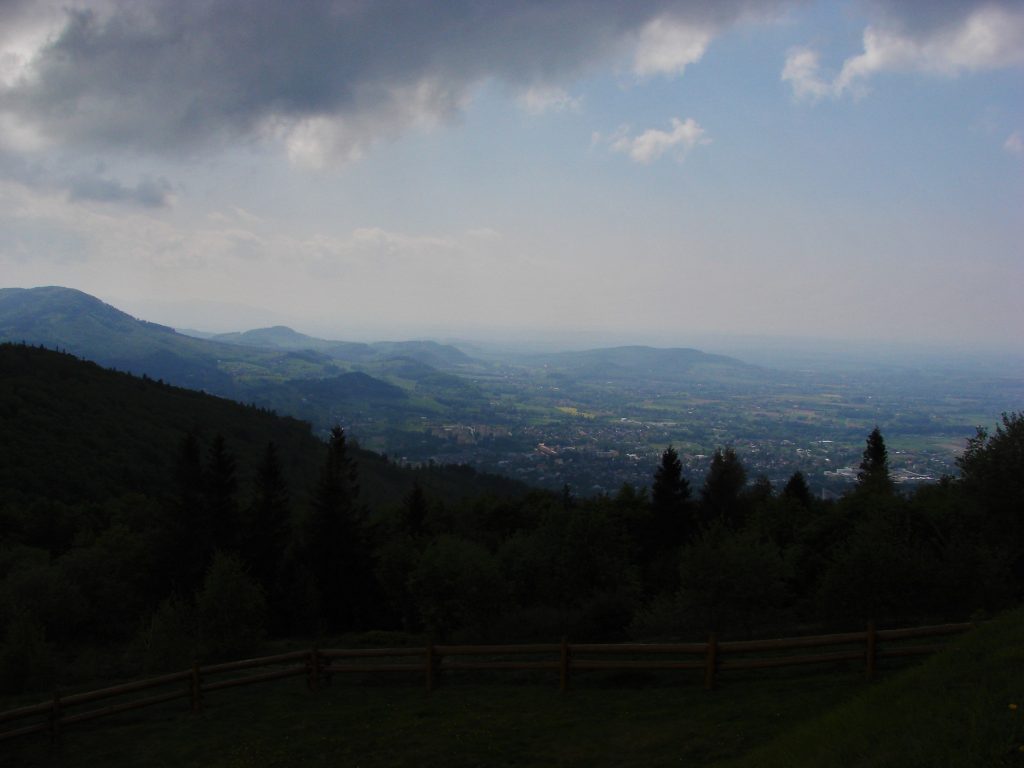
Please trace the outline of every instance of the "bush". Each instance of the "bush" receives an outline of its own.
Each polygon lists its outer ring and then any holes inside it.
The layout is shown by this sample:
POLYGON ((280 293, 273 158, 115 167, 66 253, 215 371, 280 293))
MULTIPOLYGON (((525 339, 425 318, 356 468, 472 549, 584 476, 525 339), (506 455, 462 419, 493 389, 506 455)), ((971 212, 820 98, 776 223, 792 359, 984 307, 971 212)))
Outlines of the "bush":
POLYGON ((214 659, 236 657, 253 649, 266 635, 267 603, 264 593, 255 580, 246 574, 238 556, 217 553, 207 572, 204 583, 196 598, 200 644, 204 657, 214 659))
POLYGON ((409 580, 409 589, 418 607, 425 626, 439 639, 445 639, 458 629, 472 638, 482 638, 487 636, 504 603, 504 588, 496 559, 482 545, 447 535, 442 535, 429 544, 409 580))
POLYGON ((141 643, 144 670, 148 673, 159 673, 184 670, 189 667, 198 656, 198 632, 194 607, 185 600, 176 595, 172 595, 161 603, 152 615, 141 633, 141 643))

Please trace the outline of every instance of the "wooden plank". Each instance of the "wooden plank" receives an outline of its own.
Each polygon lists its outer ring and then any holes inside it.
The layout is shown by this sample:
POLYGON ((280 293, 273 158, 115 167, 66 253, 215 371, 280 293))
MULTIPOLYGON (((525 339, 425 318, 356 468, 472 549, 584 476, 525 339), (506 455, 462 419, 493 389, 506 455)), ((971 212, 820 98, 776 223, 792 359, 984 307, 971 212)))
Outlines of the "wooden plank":
POLYGON ((879 641, 922 637, 955 634, 968 631, 975 625, 968 623, 955 623, 912 628, 881 630, 877 631, 877 637, 879 641))
POLYGON ((704 669, 706 665, 704 661, 686 661, 660 660, 647 661, 627 660, 574 660, 572 664, 573 669, 586 670, 669 670, 690 669, 695 670, 704 669))
POLYGON ((796 655, 761 658, 748 658, 732 660, 723 660, 719 666, 719 670, 757 669, 843 661, 855 660, 859 661, 863 659, 863 651, 853 651, 807 655, 796 655))
POLYGON ((192 675, 190 670, 162 676, 83 693, 70 695, 61 697, 60 701, 62 706, 70 706, 137 691, 186 680, 192 675))
POLYGON ((427 692, 432 692, 436 684, 436 658, 434 652, 434 647, 433 643, 429 643, 426 647, 425 652, 425 660, 424 664, 425 678, 425 684, 427 692))
MULTIPOLYGON (((51 728, 49 722, 44 722, 12 730, 0 732, 0 741, 20 736, 34 733, 45 732, 51 728)), ((51 707, 48 703, 47 708, 51 707)))
POLYGON ((868 621, 866 633, 865 666, 865 674, 868 679, 872 679, 874 675, 877 655, 877 633, 874 621, 868 621))
POLYGON ((914 646, 905 646, 890 648, 881 648, 876 655, 880 658, 900 657, 916 655, 924 655, 933 654, 943 650, 944 646, 940 645, 918 645, 914 646))
POLYGON ((865 632, 848 633, 787 638, 745 641, 735 641, 719 642, 718 647, 720 653, 734 653, 751 652, 767 650, 786 650, 807 647, 815 647, 844 644, 863 643, 865 638, 865 632))
POLYGON ((346 664, 328 665, 321 668, 322 672, 352 673, 369 672, 423 672, 423 664, 397 664, 367 664, 363 665, 357 664, 346 664))
POLYGON ((60 725, 82 722, 132 710, 140 709, 178 699, 187 698, 189 695, 187 691, 178 691, 144 698, 91 710, 70 715, 62 716, 59 720, 60 725))
POLYGON ((435 655, 489 655, 559 653, 561 649, 561 644, 522 644, 520 645, 442 645, 434 646, 435 655))
POLYGON ((287 653, 228 662, 212 665, 202 666, 200 670, 201 674, 205 675, 253 668, 303 659, 309 651, 297 651, 287 653))
POLYGON ((569 687, 570 675, 570 666, 571 654, 567 640, 564 636, 560 645, 560 657, 559 661, 560 677, 560 681, 559 686, 562 693, 566 693, 569 687))
POLYGON ((648 653, 667 654, 705 654, 707 650, 707 643, 675 643, 671 644, 663 643, 622 643, 618 644, 573 644, 569 647, 572 653, 630 654, 644 654, 648 653))
POLYGON ((202 684, 202 692, 208 692, 228 688, 295 676, 305 675, 307 671, 306 666, 302 665, 255 675, 251 675, 208 683, 202 684))
POLYGON ((441 664, 441 669, 445 671, 454 670, 520 670, 559 669, 561 665, 559 661, 450 661, 446 661, 441 664))
POLYGON ((48 701, 43 703, 26 706, 0 713, 0 722, 3 722, 24 717, 48 713, 52 708, 52 702, 48 701))
POLYGON ((709 637, 705 658, 705 681, 704 685, 706 690, 712 690, 714 686, 714 681, 717 669, 719 664, 718 659, 718 646, 716 634, 712 633, 709 637))
POLYGON ((423 656, 425 652, 424 648, 375 648, 371 649, 318 649, 318 653, 324 658, 354 658, 423 656))

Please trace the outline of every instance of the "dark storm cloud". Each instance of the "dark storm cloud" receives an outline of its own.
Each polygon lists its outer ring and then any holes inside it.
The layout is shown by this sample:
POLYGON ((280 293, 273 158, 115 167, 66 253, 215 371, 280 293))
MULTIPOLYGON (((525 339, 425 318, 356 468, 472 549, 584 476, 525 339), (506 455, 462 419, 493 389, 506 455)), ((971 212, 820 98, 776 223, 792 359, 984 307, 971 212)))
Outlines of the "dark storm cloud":
MULTIPOLYGON (((492 77, 515 88, 570 82, 572 78, 614 58, 626 63, 649 21, 664 16, 714 34, 741 18, 772 15, 798 0, 334 0, 310 0, 294 3, 241 0, 92 0, 86 3, 0 0, 0 36, 9 38, 23 18, 40 18, 44 9, 61 23, 30 63, 28 76, 0 85, 0 119, 5 113, 42 139, 72 148, 179 152, 184 149, 224 145, 289 130, 306 118, 327 117, 345 122, 343 135, 330 140, 356 157, 362 143, 398 133, 421 118, 443 119, 456 113, 477 84, 492 77)), ((961 23, 973 10, 993 3, 950 0, 860 0, 870 23, 925 37, 935 28, 961 23)), ((1020 8, 1024 0, 1004 0, 993 5, 1020 8)))
MULTIPOLYGON (((443 85, 433 90, 438 115, 448 113, 475 84, 492 77, 522 87, 572 76, 598 61, 624 53, 623 46, 651 19, 665 15, 713 30, 746 15, 787 4, 782 2, 633 0, 560 2, 492 0, 296 2, 151 0, 68 7, 62 29, 34 59, 33 76, 0 93, 0 108, 16 115, 53 141, 102 147, 172 149, 255 136, 275 119, 292 120, 318 116, 361 116, 388 109, 397 92, 428 80, 443 85)), ((0 4, 13 13, 20 4, 0 4)))
POLYGON ((892 27, 905 34, 915 37, 923 37, 943 28, 957 25, 963 22, 971 15, 980 9, 989 7, 994 8, 1024 10, 1024 0, 861 0, 861 4, 867 9, 869 15, 883 25, 892 27))

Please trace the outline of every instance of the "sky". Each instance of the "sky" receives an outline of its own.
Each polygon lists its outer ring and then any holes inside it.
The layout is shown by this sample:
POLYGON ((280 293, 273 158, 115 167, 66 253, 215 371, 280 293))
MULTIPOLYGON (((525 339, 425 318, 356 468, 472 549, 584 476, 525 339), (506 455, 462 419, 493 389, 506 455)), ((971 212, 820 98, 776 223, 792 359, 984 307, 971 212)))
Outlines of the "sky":
POLYGON ((240 0, 0 0, 0 286, 66 285, 91 293, 137 316, 181 328, 222 331, 281 324, 328 338, 584 339, 593 344, 627 341, 667 345, 734 334, 1024 351, 1024 2, 937 0, 818 2, 674 1, 308 0, 298 3, 240 0))

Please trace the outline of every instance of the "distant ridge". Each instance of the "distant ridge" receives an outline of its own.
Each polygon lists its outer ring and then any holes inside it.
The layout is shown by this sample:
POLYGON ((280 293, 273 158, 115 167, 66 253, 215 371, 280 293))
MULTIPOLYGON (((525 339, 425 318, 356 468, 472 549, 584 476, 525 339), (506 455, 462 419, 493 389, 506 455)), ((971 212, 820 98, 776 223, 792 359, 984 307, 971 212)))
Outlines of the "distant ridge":
POLYGON ((283 325, 238 332, 217 334, 209 337, 213 340, 240 345, 268 348, 317 351, 337 359, 354 362, 365 362, 386 360, 396 357, 408 358, 434 367, 445 368, 472 363, 473 359, 455 347, 432 341, 419 340, 365 343, 331 340, 308 336, 283 325))
POLYGON ((637 345, 633 345, 530 356, 529 361, 536 365, 542 365, 551 373, 591 379, 611 379, 640 376, 656 379, 697 380, 707 377, 749 378, 756 375, 760 369, 732 357, 707 353, 691 348, 659 348, 637 345))

